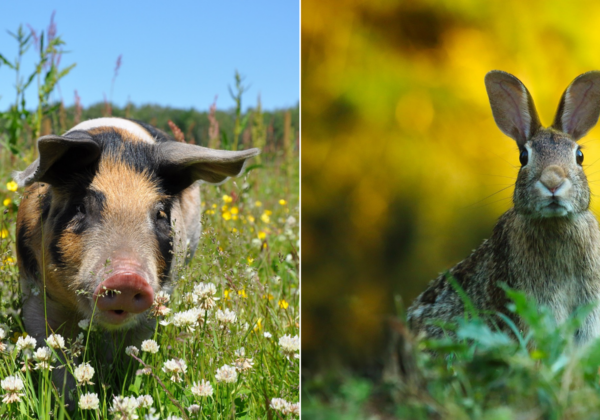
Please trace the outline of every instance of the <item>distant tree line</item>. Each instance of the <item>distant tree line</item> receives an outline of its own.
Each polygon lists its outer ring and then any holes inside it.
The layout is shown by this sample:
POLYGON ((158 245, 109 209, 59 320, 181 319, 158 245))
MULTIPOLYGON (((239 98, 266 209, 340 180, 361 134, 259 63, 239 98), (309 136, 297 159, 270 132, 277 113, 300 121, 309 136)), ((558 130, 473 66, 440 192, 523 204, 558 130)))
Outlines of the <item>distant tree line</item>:
MULTIPOLYGON (((186 142, 194 143, 198 145, 225 148, 229 149, 233 141, 236 116, 235 109, 225 111, 217 110, 213 107, 210 111, 199 111, 193 108, 183 109, 168 107, 152 104, 138 106, 130 103, 124 107, 119 107, 101 102, 85 108, 76 105, 62 108, 43 123, 42 130, 42 135, 51 132, 64 132, 80 121, 108 116, 128 118, 144 121, 172 135, 174 134, 169 125, 170 120, 182 131, 186 142)), ((266 153, 282 149, 286 142, 286 135, 291 137, 287 140, 293 149, 297 148, 299 136, 299 105, 286 109, 279 109, 271 111, 263 111, 258 103, 258 107, 250 108, 241 117, 246 122, 240 135, 238 148, 244 148, 258 145, 264 147, 266 153)))

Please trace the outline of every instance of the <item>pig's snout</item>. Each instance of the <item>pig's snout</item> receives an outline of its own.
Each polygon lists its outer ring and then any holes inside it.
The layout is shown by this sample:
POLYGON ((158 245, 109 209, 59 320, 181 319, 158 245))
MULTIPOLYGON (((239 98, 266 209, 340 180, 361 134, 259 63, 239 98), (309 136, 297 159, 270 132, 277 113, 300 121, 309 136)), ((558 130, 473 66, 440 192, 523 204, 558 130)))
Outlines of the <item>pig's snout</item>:
POLYGON ((125 320, 129 314, 136 314, 141 313, 150 308, 154 299, 154 293, 152 287, 143 277, 136 273, 132 272, 124 272, 114 274, 106 280, 98 285, 94 293, 93 298, 96 303, 97 307, 107 321, 117 324, 125 320))

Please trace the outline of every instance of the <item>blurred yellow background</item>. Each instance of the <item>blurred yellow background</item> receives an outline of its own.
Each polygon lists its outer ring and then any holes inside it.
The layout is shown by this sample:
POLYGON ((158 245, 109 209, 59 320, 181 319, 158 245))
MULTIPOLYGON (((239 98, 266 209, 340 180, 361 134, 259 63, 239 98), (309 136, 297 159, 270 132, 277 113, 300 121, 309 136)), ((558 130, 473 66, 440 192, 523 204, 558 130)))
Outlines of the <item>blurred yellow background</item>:
MULTIPOLYGON (((592 1, 563 2, 506 0, 500 1, 449 0, 391 1, 387 0, 337 1, 302 0, 302 331, 303 363, 364 358, 377 338, 382 315, 394 313, 394 295, 399 293, 406 308, 432 278, 464 258, 490 234, 496 219, 512 205, 512 188, 519 166, 516 142, 502 134, 494 123, 483 80, 486 73, 495 68, 515 74, 531 92, 543 125, 551 124, 562 92, 577 75, 600 67, 600 3, 592 1)), ((600 164, 591 165, 600 157, 599 127, 595 128, 579 143, 584 144, 586 170, 593 193, 598 191, 600 164)), ((593 194, 592 207, 597 212, 600 200, 593 194)))

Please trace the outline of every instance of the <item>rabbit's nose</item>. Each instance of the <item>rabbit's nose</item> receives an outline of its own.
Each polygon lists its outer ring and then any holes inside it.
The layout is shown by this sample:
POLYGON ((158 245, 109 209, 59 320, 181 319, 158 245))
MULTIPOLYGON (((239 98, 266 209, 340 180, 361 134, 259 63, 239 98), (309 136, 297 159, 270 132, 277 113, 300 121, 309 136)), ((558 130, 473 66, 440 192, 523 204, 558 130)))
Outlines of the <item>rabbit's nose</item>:
POLYGON ((556 165, 545 167, 540 178, 540 182, 553 194, 563 183, 565 179, 565 172, 561 167, 556 165))

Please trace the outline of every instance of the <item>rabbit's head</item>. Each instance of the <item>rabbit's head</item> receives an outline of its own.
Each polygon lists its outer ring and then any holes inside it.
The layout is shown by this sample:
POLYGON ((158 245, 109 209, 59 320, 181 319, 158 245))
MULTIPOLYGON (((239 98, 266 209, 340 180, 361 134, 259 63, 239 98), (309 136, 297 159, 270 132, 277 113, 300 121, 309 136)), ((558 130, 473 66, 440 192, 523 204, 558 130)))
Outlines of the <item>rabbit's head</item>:
POLYGON ((561 99, 553 125, 549 128, 542 128, 533 101, 526 87, 513 75, 500 71, 491 71, 484 78, 494 118, 500 130, 515 140, 519 149, 521 166, 515 186, 514 199, 515 210, 520 214, 536 218, 563 217, 571 217, 588 210, 590 199, 590 193, 588 183, 582 167, 583 155, 581 148, 576 141, 585 135, 597 122, 600 114, 600 72, 596 71, 585 73, 576 78, 566 89, 561 99))

